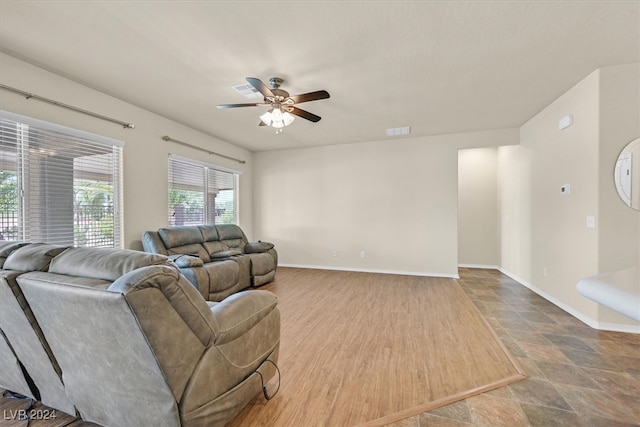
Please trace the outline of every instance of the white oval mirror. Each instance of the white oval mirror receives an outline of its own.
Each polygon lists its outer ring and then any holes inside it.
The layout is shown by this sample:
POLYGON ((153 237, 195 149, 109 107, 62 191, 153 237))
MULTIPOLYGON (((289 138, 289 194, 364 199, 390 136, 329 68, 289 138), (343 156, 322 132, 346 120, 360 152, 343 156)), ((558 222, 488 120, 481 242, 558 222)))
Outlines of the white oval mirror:
POLYGON ((640 210, 640 138, 637 138, 628 144, 621 152, 616 163, 614 174, 615 186, 620 197, 625 204, 633 209, 640 210))

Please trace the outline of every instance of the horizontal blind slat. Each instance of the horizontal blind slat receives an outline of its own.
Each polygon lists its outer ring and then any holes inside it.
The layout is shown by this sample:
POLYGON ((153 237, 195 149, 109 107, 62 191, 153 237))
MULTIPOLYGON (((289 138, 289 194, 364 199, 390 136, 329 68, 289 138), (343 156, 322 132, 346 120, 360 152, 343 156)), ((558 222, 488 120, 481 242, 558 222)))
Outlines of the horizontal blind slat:
POLYGON ((0 199, 0 238, 7 238, 81 246, 121 246, 120 216, 121 202, 121 163, 122 143, 110 145, 104 143, 110 139, 30 119, 17 121, 12 113, 0 112, 0 179, 0 195, 7 191, 8 197, 0 199))
POLYGON ((168 161, 169 189, 168 224, 173 225, 188 225, 226 223, 237 223, 236 194, 236 188, 237 174, 219 170, 205 165, 200 162, 191 163, 185 160, 176 158, 170 155, 168 161))

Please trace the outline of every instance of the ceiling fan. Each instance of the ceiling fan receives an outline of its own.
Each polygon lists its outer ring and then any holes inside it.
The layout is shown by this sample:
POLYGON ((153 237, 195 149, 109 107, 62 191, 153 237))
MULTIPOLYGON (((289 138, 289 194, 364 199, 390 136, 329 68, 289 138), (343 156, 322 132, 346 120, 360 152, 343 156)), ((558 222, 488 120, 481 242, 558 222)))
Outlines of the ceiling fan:
POLYGON ((224 104, 218 105, 217 108, 222 109, 244 107, 264 106, 271 107, 266 113, 260 116, 260 126, 271 126, 280 130, 285 126, 291 124, 296 116, 315 122, 321 121, 321 117, 302 109, 296 107, 296 104, 330 98, 329 92, 322 90, 296 95, 291 95, 286 91, 279 88, 284 79, 277 77, 272 77, 269 81, 272 87, 270 88, 259 79, 251 77, 246 77, 247 82, 263 95, 264 99, 262 103, 224 104))

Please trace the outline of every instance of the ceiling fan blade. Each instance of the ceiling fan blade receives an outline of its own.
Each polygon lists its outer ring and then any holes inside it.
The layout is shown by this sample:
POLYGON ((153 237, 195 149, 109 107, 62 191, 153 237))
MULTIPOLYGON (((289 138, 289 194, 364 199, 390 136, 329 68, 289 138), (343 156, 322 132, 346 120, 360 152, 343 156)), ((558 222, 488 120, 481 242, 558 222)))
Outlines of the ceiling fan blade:
POLYGON ((290 113, 311 121, 313 122, 317 122, 321 120, 321 117, 307 111, 301 109, 294 106, 292 106, 287 108, 288 112, 290 112, 290 113))
POLYGON ((222 109, 232 108, 245 107, 266 106, 270 104, 260 103, 243 103, 241 104, 222 104, 217 106, 217 108, 222 109))
POLYGON ((246 80, 266 98, 269 97, 273 98, 275 96, 268 86, 263 83, 260 79, 251 77, 247 77, 246 80))
POLYGON ((263 121, 261 119, 258 125, 259 126, 267 126, 267 124, 263 121))
POLYGON ((295 104, 312 101, 330 98, 330 94, 324 90, 319 90, 321 91, 316 91, 308 93, 290 96, 289 98, 293 100, 295 104))

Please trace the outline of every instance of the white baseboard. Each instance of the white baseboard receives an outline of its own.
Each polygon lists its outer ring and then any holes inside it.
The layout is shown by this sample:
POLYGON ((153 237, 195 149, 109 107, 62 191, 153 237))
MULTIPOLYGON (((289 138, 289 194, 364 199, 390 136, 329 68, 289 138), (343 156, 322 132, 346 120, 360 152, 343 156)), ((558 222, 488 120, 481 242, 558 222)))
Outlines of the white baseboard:
POLYGON ((602 322, 597 322, 598 327, 597 325, 596 329, 607 331, 622 332, 629 333, 640 334, 640 326, 627 325, 623 324, 612 323, 602 322))
POLYGON ((500 267, 498 270, 547 300, 594 329, 609 331, 622 332, 640 334, 640 326, 612 323, 600 322, 569 306, 563 303, 539 288, 531 284, 514 274, 500 267))
POLYGON ((470 268, 485 269, 489 269, 500 270, 500 267, 496 265, 492 265, 474 264, 459 264, 459 267, 464 268, 470 268))
POLYGON ((359 272, 372 273, 387 274, 406 275, 428 277, 437 277, 459 279, 459 274, 454 275, 441 273, 417 272, 406 271, 390 270, 367 269, 346 267, 326 266, 311 265, 291 264, 280 264, 278 266, 295 268, 314 269, 342 271, 359 272))

